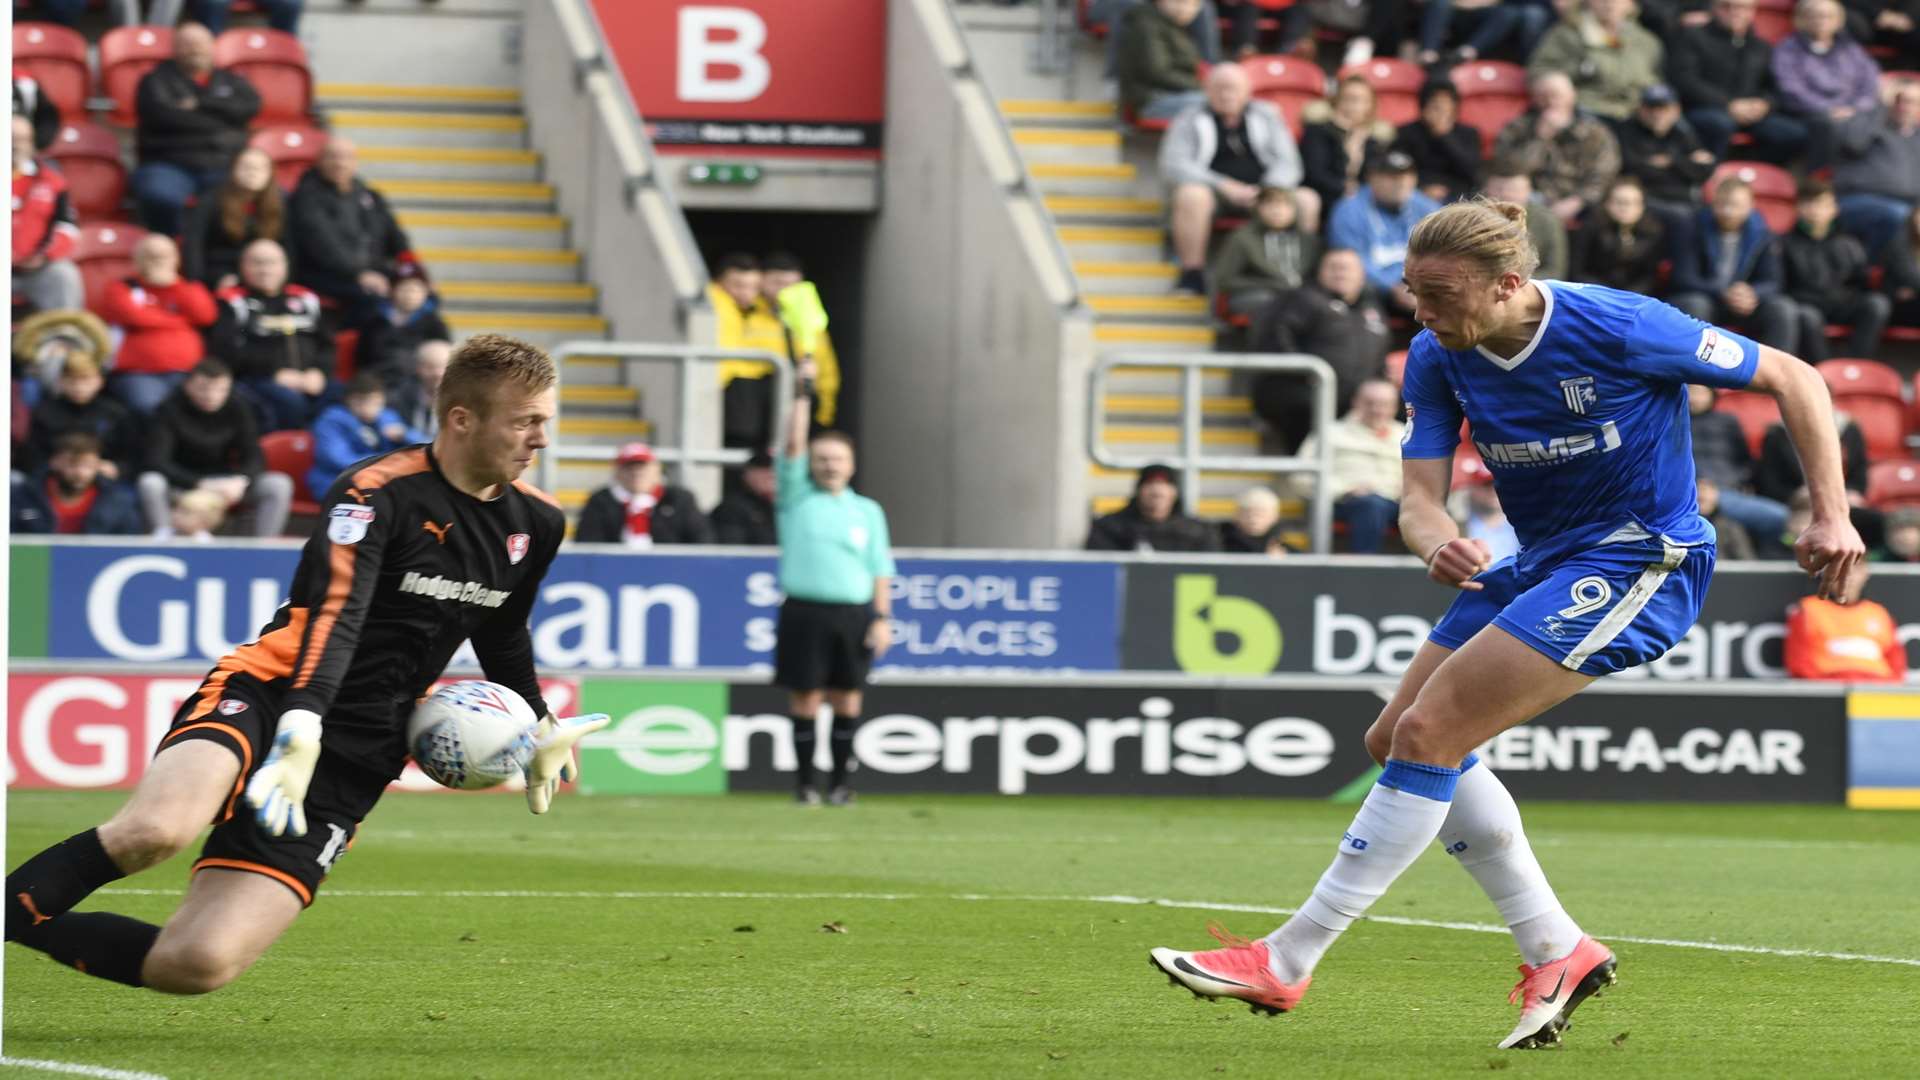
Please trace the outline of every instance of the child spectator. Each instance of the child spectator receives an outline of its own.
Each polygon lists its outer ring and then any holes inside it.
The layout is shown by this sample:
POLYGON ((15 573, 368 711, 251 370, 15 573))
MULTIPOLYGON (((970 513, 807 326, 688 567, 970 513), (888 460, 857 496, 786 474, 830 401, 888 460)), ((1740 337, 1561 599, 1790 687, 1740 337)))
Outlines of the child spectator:
POLYGON ((155 529, 153 539, 206 543, 212 543, 226 516, 226 502, 220 495, 208 490, 188 490, 180 493, 174 498, 167 523, 155 529))
POLYGON ((11 524, 13 533, 73 535, 135 535, 145 531, 137 502, 129 488, 103 475, 100 440, 88 433, 75 430, 56 438, 48 467, 30 479, 13 483, 11 524))
POLYGON ((255 240, 266 239, 286 245, 286 209, 284 197, 275 182, 273 162, 263 149, 248 148, 235 158, 226 180, 189 210, 183 238, 183 273, 216 291, 238 284, 241 253, 255 240))
POLYGON ((1831 185, 1810 179, 1802 183, 1798 194, 1798 223, 1782 240, 1785 294, 1794 305, 1798 322, 1798 356, 1810 362, 1826 360, 1829 354, 1825 328, 1828 323, 1852 324, 1846 356, 1872 358, 1876 353, 1893 307, 1889 298, 1868 288, 1869 259, 1861 241, 1834 228, 1838 207, 1831 185))
POLYGON ((1660 219, 1646 212, 1644 193, 1639 181, 1630 176, 1621 176, 1609 185, 1606 198, 1572 239, 1570 270, 1573 280, 1593 283, 1650 296, 1659 292, 1659 266, 1668 253, 1668 233, 1660 219))
POLYGON ((375 315, 361 327, 356 353, 356 370, 373 372, 388 380, 410 371, 421 343, 430 340, 451 342, 453 334, 438 311, 438 304, 424 267, 412 262, 401 264, 396 270, 389 295, 375 303, 375 315))
POLYGON ((206 355, 202 330, 215 322, 218 313, 212 296, 202 284, 180 277, 178 249, 169 237, 153 233, 141 239, 134 251, 136 276, 108 285, 100 315, 126 332, 113 366, 112 392, 138 414, 152 413, 206 355))
POLYGON ((1282 557, 1288 552, 1281 538, 1280 502, 1276 493, 1270 488, 1259 486, 1247 489, 1237 500, 1235 518, 1220 525, 1221 552, 1282 557))
POLYGON ((417 346, 411 371, 407 374, 389 378, 386 383, 389 405, 407 425, 431 438, 438 434, 439 422, 435 404, 438 391, 451 357, 452 345, 449 341, 427 340, 417 346))
POLYGON ((580 516, 574 539, 581 542, 620 543, 632 548, 647 548, 659 544, 701 544, 713 542, 712 528, 688 490, 664 483, 662 467, 652 449, 646 443, 632 442, 622 447, 615 460, 611 483, 592 493, 580 516))
POLYGON ((402 446, 429 441, 425 435, 408 427, 399 414, 387 407, 384 387, 379 378, 371 372, 360 372, 347 385, 343 402, 326 408, 313 426, 314 463, 307 477, 309 490, 317 493, 327 490, 341 474, 358 461, 402 446))
POLYGON ((122 403, 101 393, 105 381, 96 360, 86 353, 70 353, 64 362, 54 393, 43 398, 33 410, 27 442, 30 454, 24 465, 29 470, 48 465, 58 439, 77 432, 92 435, 101 444, 100 474, 110 480, 130 482, 136 471, 140 454, 140 436, 133 415, 122 403))
POLYGON ((1228 237, 1214 263, 1211 276, 1232 314, 1251 315, 1274 301, 1282 291, 1299 288, 1308 278, 1317 256, 1317 238, 1299 229, 1299 215, 1290 190, 1264 186, 1256 204, 1255 217, 1228 237))

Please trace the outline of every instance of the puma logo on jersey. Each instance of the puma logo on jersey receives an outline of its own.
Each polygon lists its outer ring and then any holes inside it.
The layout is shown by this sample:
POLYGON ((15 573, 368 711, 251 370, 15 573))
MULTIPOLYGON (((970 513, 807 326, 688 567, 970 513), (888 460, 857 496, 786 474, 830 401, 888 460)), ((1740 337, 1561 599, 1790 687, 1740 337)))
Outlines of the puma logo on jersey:
POLYGON ((511 594, 511 590, 490 589, 482 583, 454 581, 438 575, 426 576, 417 571, 408 571, 399 585, 399 591, 438 600, 451 600, 492 608, 500 607, 511 594))
POLYGON ((1546 440, 1506 443, 1474 442, 1483 457, 1490 464, 1527 466, 1556 464, 1594 451, 1607 452, 1620 448, 1621 438, 1614 422, 1605 422, 1598 433, 1588 432, 1553 437, 1546 440))
POLYGON ((423 521, 423 529, 434 536, 440 544, 444 545, 447 533, 454 526, 455 522, 450 522, 443 526, 438 525, 431 520, 423 521))

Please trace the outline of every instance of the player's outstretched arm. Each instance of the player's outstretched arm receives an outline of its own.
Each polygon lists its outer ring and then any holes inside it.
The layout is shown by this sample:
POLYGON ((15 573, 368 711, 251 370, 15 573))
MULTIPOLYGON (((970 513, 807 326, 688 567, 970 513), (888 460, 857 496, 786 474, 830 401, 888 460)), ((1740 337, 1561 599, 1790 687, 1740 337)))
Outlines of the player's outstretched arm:
POLYGON ((1865 547, 1850 520, 1850 507, 1844 480, 1843 456, 1834 422, 1830 396, 1823 379, 1813 367, 1790 354, 1763 345, 1750 389, 1769 394, 1778 402, 1783 423, 1800 459, 1812 503, 1812 522, 1795 543, 1798 564, 1817 579, 1819 596, 1845 604, 1857 599, 1866 577, 1865 547))
POLYGON ((1471 579, 1491 564, 1490 551, 1483 541, 1464 538, 1445 505, 1452 474, 1452 458, 1403 458, 1403 487, 1399 519, 1401 536, 1408 549, 1426 560, 1430 578, 1445 585, 1476 591, 1484 587, 1471 579))
POLYGON ((525 768, 526 792, 530 811, 535 814, 546 813, 561 781, 570 782, 578 777, 578 766, 574 756, 576 744, 585 736, 605 728, 610 722, 609 714, 594 714, 561 720, 550 713, 541 719, 536 729, 535 751, 525 768))

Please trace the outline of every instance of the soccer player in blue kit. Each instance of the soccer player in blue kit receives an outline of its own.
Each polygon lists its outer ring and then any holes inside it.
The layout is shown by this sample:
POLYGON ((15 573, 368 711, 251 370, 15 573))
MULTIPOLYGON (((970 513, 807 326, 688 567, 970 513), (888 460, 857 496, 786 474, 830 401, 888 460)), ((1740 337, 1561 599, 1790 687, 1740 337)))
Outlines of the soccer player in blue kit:
POLYGON ((1696 507, 1686 384, 1749 389, 1774 396, 1805 469, 1814 518, 1795 544, 1796 557, 1826 599, 1855 600, 1865 573, 1863 542, 1851 524, 1829 397, 1815 369, 1792 356, 1695 320, 1657 300, 1608 288, 1531 279, 1537 263, 1520 206, 1481 199, 1450 205, 1420 221, 1410 239, 1404 273, 1423 331, 1412 342, 1404 380, 1409 419, 1403 444, 1402 537, 1437 582, 1463 590, 1419 651, 1365 741, 1385 769, 1339 843, 1335 859, 1296 914, 1264 939, 1249 941, 1216 931, 1224 947, 1202 952, 1152 949, 1152 963, 1197 995, 1243 999, 1259 1012, 1283 1012, 1298 1004, 1323 953, 1435 839, 1475 877, 1512 930, 1524 961, 1512 996, 1522 1013, 1502 1049, 1557 1045, 1575 1007, 1615 979, 1616 958, 1568 916, 1532 853, 1512 796, 1472 751, 1492 737, 1537 716, 1607 674, 1654 660, 1679 641, 1698 616, 1715 561, 1715 532, 1696 507), (1443 506, 1464 417, 1522 545, 1519 554, 1492 564, 1485 543, 1464 538, 1443 506))

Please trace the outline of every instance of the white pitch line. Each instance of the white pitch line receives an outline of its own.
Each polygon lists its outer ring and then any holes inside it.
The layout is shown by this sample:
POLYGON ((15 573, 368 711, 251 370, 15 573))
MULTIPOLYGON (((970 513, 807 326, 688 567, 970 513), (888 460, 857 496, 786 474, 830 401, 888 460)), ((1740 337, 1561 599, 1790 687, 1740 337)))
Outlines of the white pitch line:
POLYGON ((74 1063, 47 1060, 6 1057, 0 1057, 0 1067, 22 1068, 48 1072, 99 1078, 103 1080, 168 1080, 159 1074, 140 1071, 118 1069, 74 1063))
MULTIPOLYGON (((1288 907, 1117 895, 984 894, 972 893, 937 894, 857 892, 648 891, 473 890, 336 889, 323 893, 328 898, 615 900, 717 900, 730 899, 775 901, 826 900, 885 902, 931 901, 1107 904, 1289 916, 1297 911, 1288 907)), ((1920 967, 1918 958, 1613 934, 1597 934, 1601 940, 1719 952, 1920 967)), ((1382 915, 1364 917, 1369 921, 1398 926, 1496 934, 1509 934, 1507 926, 1382 915)), ((180 896, 179 890, 110 888, 99 890, 103 894, 162 896, 180 896)))

